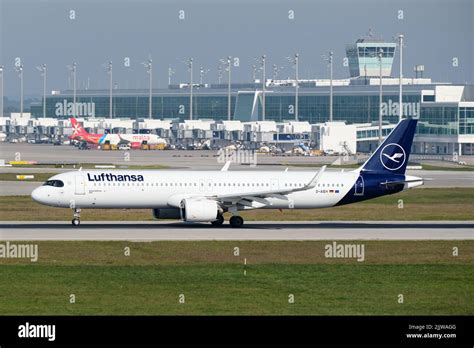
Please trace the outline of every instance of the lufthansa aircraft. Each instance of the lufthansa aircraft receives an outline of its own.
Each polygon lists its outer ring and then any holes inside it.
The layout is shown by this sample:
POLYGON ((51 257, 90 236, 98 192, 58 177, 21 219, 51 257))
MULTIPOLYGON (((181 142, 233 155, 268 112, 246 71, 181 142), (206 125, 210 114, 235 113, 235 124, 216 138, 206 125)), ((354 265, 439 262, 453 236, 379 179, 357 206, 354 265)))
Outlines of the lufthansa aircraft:
POLYGON ((300 209, 332 207, 361 201, 399 192, 423 184, 423 179, 405 174, 417 122, 413 119, 403 119, 372 155, 360 168, 351 171, 327 172, 324 165, 317 173, 306 171, 242 171, 228 172, 228 162, 221 171, 175 171, 153 170, 82 170, 58 174, 52 177, 43 185, 32 192, 32 198, 39 203, 56 207, 71 208, 73 212, 73 225, 80 225, 80 210, 86 208, 135 208, 152 209, 155 217, 162 219, 181 219, 188 222, 209 222, 218 227, 224 222, 223 214, 228 211, 231 215, 230 222, 231 227, 241 227, 244 222, 238 212, 251 209, 300 209))

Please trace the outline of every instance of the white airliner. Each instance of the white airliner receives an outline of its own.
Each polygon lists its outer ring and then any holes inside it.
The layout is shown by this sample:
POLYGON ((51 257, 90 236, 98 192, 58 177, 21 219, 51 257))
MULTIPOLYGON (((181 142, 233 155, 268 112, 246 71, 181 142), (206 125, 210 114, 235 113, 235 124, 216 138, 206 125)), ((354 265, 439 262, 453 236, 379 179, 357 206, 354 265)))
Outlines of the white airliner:
POLYGON ((155 217, 165 219, 181 219, 188 222, 210 222, 217 227, 224 222, 223 214, 227 212, 231 213, 230 223, 232 227, 241 227, 244 222, 238 212, 251 209, 299 209, 332 207, 352 203, 399 192, 404 189, 422 185, 424 179, 405 175, 406 166, 415 131, 417 121, 412 119, 403 119, 365 163, 357 170, 332 172, 326 171, 324 165, 318 172, 298 171, 228 171, 229 162, 219 171, 175 171, 153 170, 82 170, 58 174, 52 177, 43 185, 32 192, 32 198, 37 202, 56 207, 73 208, 73 225, 80 225, 80 209, 97 208, 135 208, 152 209, 155 217))

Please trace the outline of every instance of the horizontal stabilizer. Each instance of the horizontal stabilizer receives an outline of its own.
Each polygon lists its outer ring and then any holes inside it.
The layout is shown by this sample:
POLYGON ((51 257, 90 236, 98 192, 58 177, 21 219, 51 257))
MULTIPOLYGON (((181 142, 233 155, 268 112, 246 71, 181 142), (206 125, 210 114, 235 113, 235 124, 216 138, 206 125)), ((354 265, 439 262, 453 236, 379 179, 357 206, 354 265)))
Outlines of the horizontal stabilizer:
MULTIPOLYGON (((420 179, 409 180, 393 181, 389 181, 381 182, 380 185, 386 187, 394 187, 400 185, 411 184, 415 184, 417 183, 421 185, 424 183, 424 179, 420 179)), ((412 185, 415 186, 420 186, 418 185, 412 185)))

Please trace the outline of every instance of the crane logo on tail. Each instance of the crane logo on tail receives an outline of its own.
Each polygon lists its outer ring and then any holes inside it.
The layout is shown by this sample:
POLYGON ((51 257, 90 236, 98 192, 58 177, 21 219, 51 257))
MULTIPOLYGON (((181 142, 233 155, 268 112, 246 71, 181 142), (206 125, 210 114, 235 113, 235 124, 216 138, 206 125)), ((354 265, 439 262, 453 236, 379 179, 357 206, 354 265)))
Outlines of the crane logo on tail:
POLYGON ((383 147, 382 151, 380 153, 380 160, 383 166, 387 169, 392 171, 396 170, 400 168, 404 165, 406 159, 406 155, 403 147, 398 144, 394 143, 390 143, 383 147))

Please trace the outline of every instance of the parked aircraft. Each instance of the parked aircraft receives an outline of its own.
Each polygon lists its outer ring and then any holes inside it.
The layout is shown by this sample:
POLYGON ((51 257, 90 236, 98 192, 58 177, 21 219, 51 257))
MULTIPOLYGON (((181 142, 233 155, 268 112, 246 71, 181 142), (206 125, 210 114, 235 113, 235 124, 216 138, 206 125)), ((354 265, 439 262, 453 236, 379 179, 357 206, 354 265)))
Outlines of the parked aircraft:
POLYGON ((71 123, 73 128, 73 133, 69 139, 76 140, 86 141, 87 143, 101 145, 106 144, 107 142, 111 145, 125 144, 129 144, 131 148, 140 148, 143 143, 145 142, 150 145, 159 144, 167 144, 166 140, 154 134, 92 134, 88 133, 78 121, 74 118, 70 118, 71 123))

